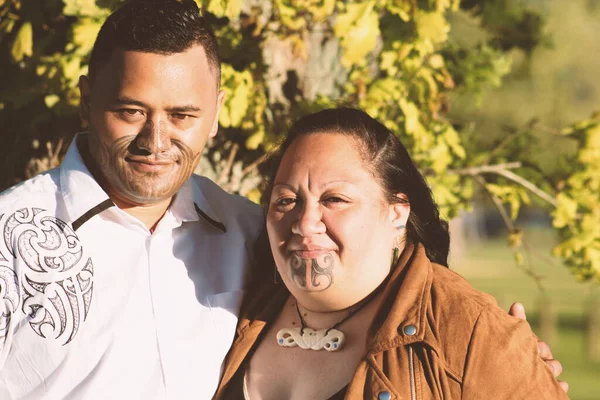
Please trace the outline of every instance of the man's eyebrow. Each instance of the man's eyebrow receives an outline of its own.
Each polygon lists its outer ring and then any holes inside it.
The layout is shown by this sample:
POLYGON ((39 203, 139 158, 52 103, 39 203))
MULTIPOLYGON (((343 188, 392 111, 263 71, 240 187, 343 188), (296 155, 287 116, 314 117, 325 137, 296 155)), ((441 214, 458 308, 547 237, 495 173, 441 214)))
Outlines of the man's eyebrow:
POLYGON ((115 99, 115 104, 120 105, 133 105, 138 106, 144 108, 149 108, 146 104, 141 101, 126 96, 122 96, 115 99))
POLYGON ((168 106, 167 111, 173 113, 194 112, 199 112, 203 110, 199 107, 194 105, 185 105, 183 106, 177 106, 169 107, 168 106))
MULTIPOLYGON (((125 96, 121 96, 115 100, 115 104, 120 105, 132 105, 137 106, 143 108, 150 108, 148 105, 141 101, 130 97, 125 96)), ((199 112, 203 110, 195 105, 190 104, 186 105, 167 107, 166 111, 172 113, 195 112, 199 112)))

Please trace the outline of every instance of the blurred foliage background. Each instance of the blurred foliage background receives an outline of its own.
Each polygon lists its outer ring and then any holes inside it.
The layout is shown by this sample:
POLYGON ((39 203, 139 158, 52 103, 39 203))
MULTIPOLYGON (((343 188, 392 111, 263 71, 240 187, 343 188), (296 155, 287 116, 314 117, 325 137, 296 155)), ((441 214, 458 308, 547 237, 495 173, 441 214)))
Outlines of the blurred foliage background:
MULTIPOLYGON (((600 282, 600 82, 597 77, 600 69, 600 0, 379 0, 357 1, 319 0, 196 0, 218 35, 223 61, 222 86, 228 93, 220 118, 221 132, 206 150, 198 170, 230 191, 259 200, 264 157, 278 143, 293 120, 309 112, 337 105, 360 107, 382 121, 399 136, 429 181, 444 216, 449 219, 482 209, 493 209, 507 235, 476 246, 467 245, 458 269, 478 287, 494 293, 514 294, 528 306, 534 306, 530 295, 537 288, 554 295, 568 321, 581 321, 570 328, 583 335, 582 293, 597 290, 591 285, 575 284, 575 280, 600 282), (514 263, 531 278, 513 293, 515 270, 504 267, 514 263), (536 269, 529 250, 544 251, 542 267, 536 269), (543 230, 530 229, 531 214, 544 222, 543 230), (551 290, 562 286, 572 288, 559 293, 551 290)), ((82 130, 77 113, 79 76, 86 73, 89 54, 103 20, 122 0, 0 0, 0 191, 58 164, 75 132, 82 130)), ((586 399, 600 364, 581 361, 573 354, 582 351, 563 344, 584 341, 563 330, 560 356, 567 360, 567 377, 591 377, 573 390, 572 398, 586 399)), ((460 224, 453 232, 453 240, 461 246, 460 224)))
MULTIPOLYGON (((600 58, 593 50, 598 32, 599 0, 380 0, 358 1, 312 0, 196 0, 218 35, 223 61, 222 86, 228 93, 220 118, 222 133, 207 150, 199 170, 229 190, 258 201, 263 157, 280 139, 291 122, 302 114, 339 104, 360 107, 382 121, 401 138, 427 178, 444 215, 449 219, 470 208, 478 195, 488 196, 507 225, 516 263, 523 266, 523 232, 514 223, 522 206, 544 207, 561 239, 553 249, 580 281, 600 278, 600 117, 596 73, 600 58)), ((105 17, 122 2, 118 0, 0 0, 0 74, 0 132, 2 136, 1 189, 57 164, 71 137, 80 127, 77 113, 79 76, 86 73, 88 57, 96 35, 105 17)))

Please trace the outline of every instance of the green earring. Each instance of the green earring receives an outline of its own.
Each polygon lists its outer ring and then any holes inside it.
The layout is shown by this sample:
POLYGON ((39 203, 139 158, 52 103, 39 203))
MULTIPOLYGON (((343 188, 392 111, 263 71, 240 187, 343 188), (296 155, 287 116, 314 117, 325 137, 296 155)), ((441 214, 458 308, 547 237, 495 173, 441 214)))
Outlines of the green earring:
POLYGON ((391 261, 392 267, 395 265, 398 259, 399 255, 399 249, 398 247, 394 247, 393 250, 392 259, 391 261))
MULTIPOLYGON (((394 246, 393 250, 392 259, 392 265, 393 267, 396 263, 399 257, 399 245, 395 246, 394 246)), ((396 227, 396 230, 400 230, 405 228, 407 226, 403 224, 396 227)), ((398 240, 398 239, 399 238, 395 239, 398 240)))

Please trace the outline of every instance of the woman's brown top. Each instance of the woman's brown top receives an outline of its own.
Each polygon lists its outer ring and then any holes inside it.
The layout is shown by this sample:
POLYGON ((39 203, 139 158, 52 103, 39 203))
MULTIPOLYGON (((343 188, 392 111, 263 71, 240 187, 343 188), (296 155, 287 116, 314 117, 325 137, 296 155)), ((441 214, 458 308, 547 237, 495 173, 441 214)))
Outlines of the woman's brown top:
MULTIPOLYGON (((527 323, 511 316, 499 308, 492 297, 472 288, 467 281, 449 269, 429 261, 422 246, 407 246, 383 291, 384 300, 370 329, 366 354, 359 363, 344 395, 348 399, 568 399, 549 369, 538 355, 536 339, 527 323)), ((235 339, 226 359, 220 384, 214 399, 223 399, 226 389, 247 358, 262 339, 261 335, 277 316, 290 294, 283 284, 266 283, 249 293, 239 321, 235 339)))

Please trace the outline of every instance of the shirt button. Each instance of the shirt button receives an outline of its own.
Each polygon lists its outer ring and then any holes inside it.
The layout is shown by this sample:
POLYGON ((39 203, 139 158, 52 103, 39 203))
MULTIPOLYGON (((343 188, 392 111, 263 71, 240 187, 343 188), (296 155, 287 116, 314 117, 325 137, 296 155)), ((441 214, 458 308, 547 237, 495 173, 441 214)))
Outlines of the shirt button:
POLYGON ((414 325, 406 325, 403 329, 404 333, 407 335, 411 336, 416 334, 417 330, 416 326, 414 325))
POLYGON ((390 392, 386 391, 383 391, 379 393, 378 398, 380 400, 389 400, 391 399, 391 395, 390 392))

